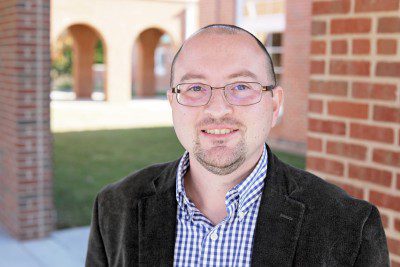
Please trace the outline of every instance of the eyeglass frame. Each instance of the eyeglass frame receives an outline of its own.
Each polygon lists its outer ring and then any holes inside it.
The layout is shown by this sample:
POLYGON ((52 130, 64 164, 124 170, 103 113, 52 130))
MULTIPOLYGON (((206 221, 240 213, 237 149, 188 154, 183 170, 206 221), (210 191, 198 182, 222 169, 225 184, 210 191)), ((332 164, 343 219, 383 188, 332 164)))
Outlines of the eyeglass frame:
POLYGON ((256 102, 251 104, 243 105, 237 105, 230 103, 227 99, 225 94, 225 90, 227 86, 234 84, 243 82, 244 83, 255 83, 260 85, 261 87, 261 92, 266 91, 270 91, 273 98, 274 95, 272 90, 276 88, 276 84, 269 85, 265 86, 258 82, 254 82, 236 81, 238 82, 228 83, 221 87, 214 87, 210 85, 202 83, 181 83, 171 88, 171 92, 175 94, 176 94, 176 99, 179 104, 184 106, 195 107, 205 106, 209 103, 211 99, 213 94, 212 91, 216 89, 222 89, 224 92, 223 91, 224 98, 230 105, 239 106, 248 106, 256 104, 260 102, 262 98, 262 94, 261 93, 260 99, 256 102), (197 84, 209 86, 211 90, 211 94, 208 100, 205 104, 196 106, 186 105, 183 104, 179 102, 178 97, 179 92, 180 94, 180 89, 176 87, 185 84, 197 84))

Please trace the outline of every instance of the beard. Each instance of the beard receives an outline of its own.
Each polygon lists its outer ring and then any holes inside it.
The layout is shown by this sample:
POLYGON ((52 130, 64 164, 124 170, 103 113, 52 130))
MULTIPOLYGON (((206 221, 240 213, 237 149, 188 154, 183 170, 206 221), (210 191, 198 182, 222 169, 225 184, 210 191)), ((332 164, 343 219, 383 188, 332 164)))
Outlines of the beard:
MULTIPOLYGON (((212 173, 218 175, 226 175, 230 174, 239 168, 244 162, 246 158, 247 150, 245 139, 242 135, 239 141, 232 149, 224 146, 225 142, 224 140, 217 140, 213 142, 213 147, 207 150, 203 148, 200 143, 200 139, 198 135, 197 136, 194 143, 193 152, 196 159, 203 167, 212 173)), ((227 122, 232 122, 232 120, 224 120, 220 123, 227 122)), ((207 119, 206 122, 210 122, 207 119)), ((235 120, 236 124, 238 124, 235 120)))

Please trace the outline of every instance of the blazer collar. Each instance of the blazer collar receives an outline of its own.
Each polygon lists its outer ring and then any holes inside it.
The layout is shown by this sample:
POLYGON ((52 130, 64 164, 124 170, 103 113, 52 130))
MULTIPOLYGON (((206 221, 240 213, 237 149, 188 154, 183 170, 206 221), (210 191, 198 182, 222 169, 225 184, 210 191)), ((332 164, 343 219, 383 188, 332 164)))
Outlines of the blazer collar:
MULTIPOLYGON (((285 173, 286 164, 282 163, 271 151, 267 145, 268 165, 266 178, 256 224, 252 256, 252 266, 267 266, 272 265, 291 266, 295 255, 295 251, 301 228, 305 207, 303 203, 290 198, 291 193, 299 190, 297 184, 285 173)), ((176 172, 180 160, 173 162, 157 177, 152 182, 153 194, 139 200, 138 205, 139 249, 139 263, 145 265, 173 265, 175 241, 177 205, 175 194, 176 184, 176 172)))
POLYGON ((305 208, 305 204, 291 198, 290 195, 297 191, 301 190, 286 170, 287 165, 279 160, 271 151, 268 146, 268 164, 266 177, 255 229, 252 257, 252 266, 292 266, 295 254, 296 247, 302 224, 305 208))

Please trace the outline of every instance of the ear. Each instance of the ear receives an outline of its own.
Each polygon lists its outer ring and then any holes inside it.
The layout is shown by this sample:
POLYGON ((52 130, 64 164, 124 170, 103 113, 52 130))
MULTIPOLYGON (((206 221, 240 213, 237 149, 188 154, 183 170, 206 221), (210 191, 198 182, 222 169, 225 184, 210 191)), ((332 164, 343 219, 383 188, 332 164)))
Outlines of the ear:
POLYGON ((274 89, 273 90, 273 95, 272 99, 273 107, 272 128, 273 127, 275 126, 278 119, 279 114, 281 107, 282 109, 284 99, 284 95, 283 88, 279 86, 278 86, 274 89))
POLYGON ((167 97, 171 106, 172 103, 174 94, 173 94, 171 89, 168 89, 166 93, 167 95, 167 97))

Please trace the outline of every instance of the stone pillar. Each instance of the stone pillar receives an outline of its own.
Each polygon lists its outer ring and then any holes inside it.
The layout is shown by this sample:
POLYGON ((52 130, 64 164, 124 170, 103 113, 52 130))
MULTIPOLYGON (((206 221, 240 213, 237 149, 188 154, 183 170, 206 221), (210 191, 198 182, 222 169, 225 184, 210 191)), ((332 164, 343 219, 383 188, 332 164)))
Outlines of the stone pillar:
POLYGON ((131 100, 131 74, 132 62, 131 58, 132 52, 132 44, 127 41, 127 33, 122 33, 121 35, 117 35, 112 38, 105 36, 107 40, 106 58, 107 70, 106 69, 107 75, 105 80, 106 86, 105 86, 106 90, 107 101, 112 102, 126 102, 131 100))
POLYGON ((0 223, 10 234, 19 239, 28 239, 46 236, 52 231, 54 224, 54 211, 52 193, 52 138, 50 130, 50 111, 49 107, 50 79, 50 70, 49 19, 50 6, 49 0, 21 0, 17 1, 5 0, 0 2, 0 223))
POLYGON ((93 76, 92 67, 94 60, 95 45, 99 39, 95 32, 87 26, 79 25, 74 25, 69 28, 69 32, 73 38, 73 87, 77 98, 90 98, 93 90, 93 76))
POLYGON ((391 1, 365 1, 361 0, 319 1, 314 0, 312 4, 312 31, 309 98, 307 169, 342 187, 354 197, 367 200, 378 206, 383 222, 388 242, 392 266, 400 266, 400 48, 400 9, 399 0, 391 1))

